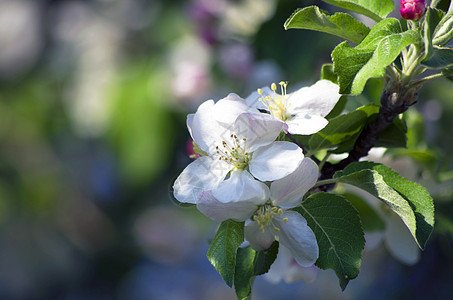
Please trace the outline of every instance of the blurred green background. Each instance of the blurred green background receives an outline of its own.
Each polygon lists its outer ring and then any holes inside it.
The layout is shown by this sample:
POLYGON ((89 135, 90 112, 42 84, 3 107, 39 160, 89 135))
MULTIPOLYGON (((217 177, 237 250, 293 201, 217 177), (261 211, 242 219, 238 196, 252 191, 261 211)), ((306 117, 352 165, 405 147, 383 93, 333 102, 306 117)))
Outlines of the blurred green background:
MULTIPOLYGON (((232 91, 244 97, 257 88, 287 79, 291 89, 317 81, 321 64, 330 62, 330 51, 342 40, 320 33, 300 30, 284 31, 283 23, 296 8, 315 4, 329 11, 333 8, 320 1, 264 0, 189 0, 185 1, 141 0, 0 0, 0 299, 235 299, 234 291, 226 286, 205 257, 209 239, 214 233, 216 224, 192 208, 178 207, 171 197, 172 181, 190 161, 187 152, 189 137, 185 124, 186 113, 194 112, 199 104, 208 99, 220 99, 232 91)), ((410 118, 410 149, 393 155, 412 155, 410 162, 418 171, 415 180, 424 181, 438 202, 436 231, 417 265, 406 268, 387 254, 385 247, 366 254, 361 274, 342 294, 332 271, 319 272, 318 280, 311 284, 302 282, 273 285, 260 278, 255 282, 254 299, 290 299, 321 298, 367 299, 400 298, 422 299, 434 290, 439 297, 451 294, 452 266, 452 170, 453 83, 442 79, 425 87, 410 118)), ((348 108, 375 101, 379 96, 372 86, 380 86, 379 81, 369 87, 364 96, 349 98, 348 108)))

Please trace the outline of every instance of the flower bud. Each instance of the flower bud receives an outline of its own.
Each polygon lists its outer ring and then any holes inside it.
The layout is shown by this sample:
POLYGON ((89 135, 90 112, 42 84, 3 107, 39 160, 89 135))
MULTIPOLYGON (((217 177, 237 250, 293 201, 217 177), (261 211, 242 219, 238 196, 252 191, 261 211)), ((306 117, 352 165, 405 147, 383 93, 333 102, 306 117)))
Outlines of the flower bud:
POLYGON ((412 20, 416 21, 420 19, 423 15, 425 11, 425 0, 401 0, 401 6, 400 13, 403 18, 407 20, 412 20))

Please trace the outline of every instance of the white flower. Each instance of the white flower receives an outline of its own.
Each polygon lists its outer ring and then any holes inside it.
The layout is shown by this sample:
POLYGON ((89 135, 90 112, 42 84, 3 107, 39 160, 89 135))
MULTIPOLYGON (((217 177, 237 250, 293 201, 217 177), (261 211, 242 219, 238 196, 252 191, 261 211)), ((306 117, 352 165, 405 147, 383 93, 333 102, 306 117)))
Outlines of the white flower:
POLYGON ((316 279, 318 268, 314 265, 307 267, 303 267, 299 265, 292 255, 290 250, 286 247, 280 244, 277 257, 267 273, 264 275, 267 280, 275 284, 279 283, 283 280, 287 283, 291 283, 296 281, 303 280, 308 282, 312 282, 316 279))
MULTIPOLYGON (((220 222, 229 219, 240 221, 245 221, 245 238, 255 250, 265 250, 276 240, 289 249, 291 254, 300 265, 307 267, 313 265, 318 257, 319 252, 317 242, 314 234, 304 218, 298 213, 289 209, 297 206, 301 203, 303 195, 316 183, 318 175, 318 167, 310 158, 304 158, 296 170, 287 176, 270 184, 270 189, 265 183, 255 181, 254 190, 249 190, 246 197, 239 201, 221 202, 209 191, 201 193, 197 205, 198 209, 204 214, 213 219, 220 222)), ((244 177, 252 177, 247 172, 243 171, 244 177)))
POLYGON ((321 80, 309 87, 304 87, 291 94, 286 94, 287 83, 280 81, 281 91, 281 95, 276 92, 277 86, 273 83, 270 90, 267 86, 255 92, 245 99, 248 105, 261 111, 264 110, 276 118, 286 123, 288 127, 286 131, 292 134, 309 135, 317 132, 324 128, 328 123, 324 117, 331 111, 341 96, 339 93, 339 87, 335 84, 327 80, 321 80))
POLYGON ((235 201, 248 198, 250 193, 259 188, 259 182, 252 177, 250 173, 260 181, 270 181, 282 178, 293 172, 304 158, 303 151, 291 142, 274 141, 285 127, 283 123, 266 114, 254 113, 244 113, 247 107, 243 99, 233 93, 216 103, 209 100, 200 105, 196 113, 187 116, 187 125, 192 138, 200 150, 201 156, 186 167, 174 183, 174 195, 179 202, 197 203, 199 192, 211 190, 215 197, 222 202, 235 201))

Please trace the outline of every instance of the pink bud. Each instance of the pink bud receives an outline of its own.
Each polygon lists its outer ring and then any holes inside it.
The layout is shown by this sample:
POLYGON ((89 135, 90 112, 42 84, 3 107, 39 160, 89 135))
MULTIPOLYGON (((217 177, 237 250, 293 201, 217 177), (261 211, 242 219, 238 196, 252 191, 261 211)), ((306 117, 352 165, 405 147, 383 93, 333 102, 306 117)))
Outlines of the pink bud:
POLYGON ((417 21, 418 20, 423 16, 425 9, 425 0, 401 0, 401 6, 400 13, 401 15, 404 19, 417 21))

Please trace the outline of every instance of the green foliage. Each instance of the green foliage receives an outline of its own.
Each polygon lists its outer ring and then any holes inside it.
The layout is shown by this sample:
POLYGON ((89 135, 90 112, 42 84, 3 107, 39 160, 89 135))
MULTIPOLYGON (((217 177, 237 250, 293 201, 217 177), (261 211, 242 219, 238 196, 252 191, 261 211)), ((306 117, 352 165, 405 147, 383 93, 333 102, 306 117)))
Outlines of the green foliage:
POLYGON ((355 207, 359 214, 364 231, 369 232, 381 231, 385 229, 385 224, 381 217, 377 214, 375 210, 361 197, 353 193, 346 192, 340 194, 344 197, 355 207))
POLYGON ((425 15, 425 20, 423 23, 423 38, 425 49, 424 60, 428 59, 432 56, 433 48, 433 35, 437 25, 438 25, 442 18, 444 14, 441 10, 439 10, 432 8, 427 8, 425 15))
POLYGON ((320 10, 317 6, 310 6, 295 11, 286 21, 284 25, 284 29, 306 29, 324 32, 347 39, 356 43, 360 43, 369 32, 369 28, 365 26, 365 25, 348 14, 339 12, 331 16, 325 12, 320 10))
POLYGON ((361 93, 368 79, 374 77, 382 77, 385 73, 385 68, 393 62, 404 48, 411 44, 419 43, 420 35, 413 30, 403 31, 398 20, 390 18, 385 19, 374 26, 366 38, 358 45, 354 48, 350 47, 347 41, 342 42, 336 47, 332 53, 332 57, 334 65, 334 70, 338 75, 340 86, 340 93, 345 94, 357 95, 361 93))
POLYGON ((350 203, 341 196, 327 193, 318 193, 312 195, 305 200, 300 207, 293 209, 302 215, 314 232, 319 246, 319 257, 315 265, 322 269, 333 269, 338 277, 342 289, 344 290, 349 281, 357 276, 359 272, 361 261, 361 254, 365 243, 363 232, 358 213, 350 203))
POLYGON ((112 88, 111 115, 108 133, 107 137, 119 160, 124 182, 133 185, 148 185, 167 165, 172 153, 173 139, 168 138, 168 133, 173 131, 174 125, 169 112, 160 99, 167 97, 168 91, 161 88, 164 80, 159 74, 160 65, 154 62, 148 65, 140 61, 136 65, 124 69, 121 76, 112 88))
POLYGON ((451 67, 453 67, 453 49, 451 48, 439 48, 435 47, 433 50, 433 53, 430 59, 427 60, 422 63, 423 66, 433 69, 443 69, 451 67))
POLYGON ((389 13, 393 11, 394 7, 393 1, 391 0, 369 1, 371 0, 323 0, 324 2, 359 13, 369 17, 374 20, 379 22, 382 18, 386 17, 389 13))
POLYGON ((277 256, 279 244, 278 242, 274 242, 269 249, 262 251, 255 251, 249 246, 243 248, 239 248, 237 252, 235 273, 234 280, 234 286, 238 299, 249 299, 251 295, 252 287, 255 276, 261 275, 267 272, 277 256))
MULTIPOLYGON (((366 124, 374 120, 379 112, 379 106, 373 104, 369 104, 361 107, 350 113, 335 117, 329 120, 329 124, 323 129, 311 137, 308 142, 309 148, 312 153, 322 149, 327 149, 336 147, 340 150, 334 153, 340 153, 349 151, 355 141, 366 124)), ((407 129, 403 120, 395 117, 394 122, 380 134, 377 146, 394 147, 406 147, 406 137, 407 129)))
POLYGON ((448 11, 442 19, 438 24, 435 29, 433 35, 433 44, 436 45, 444 45, 448 43, 453 37, 453 11, 448 11))
POLYGON ((226 283, 231 287, 233 283, 236 265, 236 255, 238 247, 240 246, 244 239, 244 223, 231 220, 227 220, 221 223, 207 253, 207 257, 211 263, 222 276, 226 283))
POLYGON ((442 70, 442 75, 446 78, 452 81, 453 81, 453 68, 447 68, 442 70))
POLYGON ((337 75, 334 71, 333 66, 333 64, 329 63, 322 65, 321 70, 320 79, 323 79, 328 80, 336 84, 338 84, 337 75))
POLYGON ((425 188, 400 176, 394 171, 384 165, 371 162, 360 162, 351 164, 342 171, 337 172, 333 177, 339 182, 350 184, 362 189, 368 192, 382 201, 394 212, 401 218, 412 234, 420 248, 423 248, 433 229, 434 223, 434 210, 433 201, 425 188))

